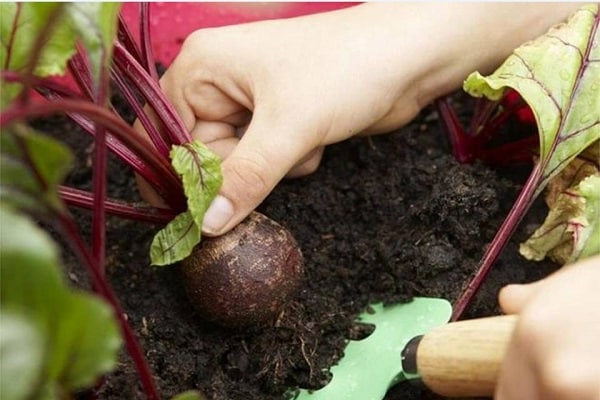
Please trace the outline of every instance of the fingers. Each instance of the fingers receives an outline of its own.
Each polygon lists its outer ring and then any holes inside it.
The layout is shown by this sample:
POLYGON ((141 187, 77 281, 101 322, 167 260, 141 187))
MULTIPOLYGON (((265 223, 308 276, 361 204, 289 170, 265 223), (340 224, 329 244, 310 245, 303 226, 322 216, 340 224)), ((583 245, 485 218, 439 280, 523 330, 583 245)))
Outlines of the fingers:
POLYGON ((292 124, 279 122, 275 119, 256 112, 248 129, 222 164, 224 180, 220 192, 207 211, 204 218, 203 232, 209 236, 218 236, 228 231, 243 219, 260 204, 281 179, 300 161, 305 159, 311 162, 305 166, 296 170, 296 172, 305 172, 314 166, 320 159, 321 150, 310 151, 317 147, 315 136, 308 127, 292 128, 292 124))
POLYGON ((522 343, 514 340, 508 349, 500 373, 501 379, 495 390, 494 400, 516 400, 520 399, 537 400, 541 399, 537 393, 535 385, 528 383, 537 381, 534 375, 534 369, 525 355, 532 349, 522 347, 522 343))
POLYGON ((543 284, 544 280, 529 284, 514 284, 508 285, 501 289, 499 296, 499 303, 504 313, 509 314, 517 314, 521 312, 523 308, 536 293, 543 284))
POLYGON ((313 150, 306 156, 301 160, 287 173, 286 178, 293 178, 307 175, 315 172, 319 165, 323 155, 324 150, 324 146, 319 146, 313 150))
POLYGON ((520 316, 501 368, 495 395, 496 400, 526 399, 537 400, 600 400, 600 349, 597 345, 600 334, 600 300, 597 293, 600 288, 600 257, 592 257, 565 267, 543 280, 527 285, 511 285, 503 289, 500 295, 500 302, 506 312, 517 312, 520 316))
POLYGON ((574 275, 570 272, 572 268, 582 269, 589 268, 600 268, 600 256, 590 257, 578 262, 572 266, 566 266, 549 276, 541 280, 527 284, 514 284, 508 285, 502 288, 499 294, 499 303, 504 313, 511 314, 519 314, 528 303, 540 292, 546 289, 549 285, 553 285, 557 281, 566 279, 565 276, 570 277, 574 275))

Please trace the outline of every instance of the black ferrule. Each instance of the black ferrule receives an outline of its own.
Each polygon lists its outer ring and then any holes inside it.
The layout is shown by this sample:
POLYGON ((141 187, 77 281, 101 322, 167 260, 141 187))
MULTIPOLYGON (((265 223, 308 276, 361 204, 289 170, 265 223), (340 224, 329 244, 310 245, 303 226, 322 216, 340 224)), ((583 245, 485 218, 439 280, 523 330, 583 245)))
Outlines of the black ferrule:
POLYGON ((401 354, 402 365, 402 369, 405 375, 414 375, 418 374, 417 359, 417 352, 419 344, 423 336, 417 336, 411 339, 404 348, 401 354))

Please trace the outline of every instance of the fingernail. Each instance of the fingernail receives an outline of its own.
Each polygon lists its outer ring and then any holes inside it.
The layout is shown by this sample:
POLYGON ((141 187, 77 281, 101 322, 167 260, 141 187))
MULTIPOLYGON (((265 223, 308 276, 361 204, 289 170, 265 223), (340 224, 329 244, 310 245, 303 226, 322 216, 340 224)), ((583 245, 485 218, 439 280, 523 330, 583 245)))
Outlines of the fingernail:
POLYGON ((204 215, 203 225, 202 229, 204 233, 214 234, 218 233, 229 221, 232 217, 234 213, 233 205, 228 199, 218 194, 214 199, 204 215))

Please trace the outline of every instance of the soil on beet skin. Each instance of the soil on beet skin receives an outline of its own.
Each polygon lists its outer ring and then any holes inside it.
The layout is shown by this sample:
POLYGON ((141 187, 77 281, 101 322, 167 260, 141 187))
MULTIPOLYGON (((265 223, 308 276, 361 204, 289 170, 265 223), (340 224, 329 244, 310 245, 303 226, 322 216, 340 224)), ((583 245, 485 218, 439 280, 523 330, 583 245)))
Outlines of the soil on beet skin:
MULTIPOLYGON (((290 230, 298 242, 305 258, 305 276, 301 290, 276 320, 266 326, 238 331, 219 328, 202 321, 187 302, 177 265, 151 268, 148 255, 149 243, 160 227, 111 217, 108 222, 107 274, 138 337, 164 399, 189 389, 200 389, 209 400, 280 400, 288 398, 290 388, 318 388, 329 382, 328 368, 342 357, 346 341, 367 336, 372 328, 355 322, 355 317, 371 303, 391 303, 408 301, 414 296, 434 296, 454 300, 475 269, 481 255, 513 203, 527 173, 527 168, 494 170, 479 164, 459 165, 451 155, 433 109, 425 109, 415 121, 397 132, 370 138, 355 138, 327 148, 318 172, 304 178, 283 181, 258 209, 290 230)), ((506 283, 533 281, 555 269, 554 264, 526 262, 517 252, 518 245, 544 217, 545 208, 539 201, 530 211, 468 311, 468 317, 498 314, 496 299, 498 289, 506 283)), ((62 119, 51 119, 36 124, 69 143, 79 157, 68 182, 79 187, 91 187, 90 141, 84 133, 72 132, 62 119)), ((107 376, 96 395, 99 399, 145 399, 132 362, 124 351, 117 371, 107 376)), ((126 166, 110 158, 109 195, 139 202, 134 178, 126 166)), ((404 383, 389 391, 386 400, 435 398, 425 390, 404 383)), ((66 250, 67 275, 76 286, 89 287, 85 271, 66 250)), ((74 210, 83 232, 90 232, 90 219, 87 211, 74 210)), ((454 104, 460 109, 470 109, 461 95, 454 104)))

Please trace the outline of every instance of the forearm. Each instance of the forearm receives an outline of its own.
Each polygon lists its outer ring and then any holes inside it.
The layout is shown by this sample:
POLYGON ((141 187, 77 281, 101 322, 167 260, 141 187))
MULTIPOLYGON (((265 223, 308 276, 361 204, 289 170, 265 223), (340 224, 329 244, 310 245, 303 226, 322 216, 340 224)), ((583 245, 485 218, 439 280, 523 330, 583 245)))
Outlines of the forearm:
POLYGON ((566 3, 501 3, 497 4, 477 3, 455 4, 438 4, 446 9, 437 13, 437 22, 431 22, 432 36, 447 43, 447 46, 437 46, 441 51, 436 60, 436 54, 429 54, 428 57, 437 68, 423 80, 423 102, 428 102, 461 86, 467 75, 476 70, 484 74, 490 74, 520 45, 543 34, 552 26, 566 20, 582 4, 566 3))
MULTIPOLYGON (((381 48, 380 60, 386 63, 399 80, 406 73, 418 78, 418 101, 422 106, 442 95, 459 88, 468 74, 476 70, 484 74, 492 72, 518 46, 545 33, 550 27, 567 19, 582 4, 570 3, 435 3, 368 3, 342 11, 349 16, 349 29, 356 29, 356 25, 363 26, 363 35, 372 35, 376 42, 370 45, 381 48)), ((397 85, 402 88, 402 81, 397 85)))

